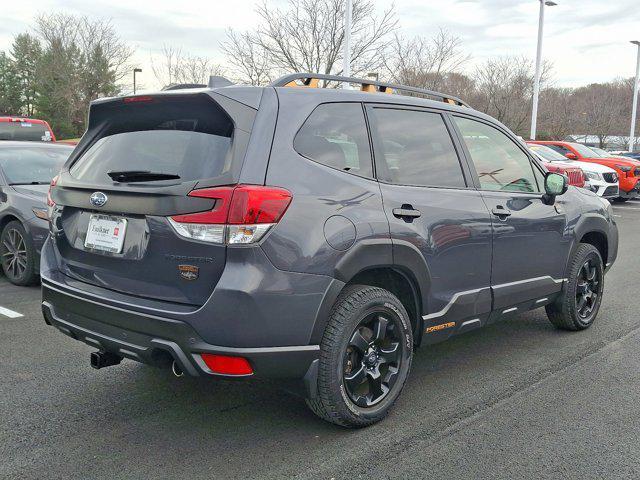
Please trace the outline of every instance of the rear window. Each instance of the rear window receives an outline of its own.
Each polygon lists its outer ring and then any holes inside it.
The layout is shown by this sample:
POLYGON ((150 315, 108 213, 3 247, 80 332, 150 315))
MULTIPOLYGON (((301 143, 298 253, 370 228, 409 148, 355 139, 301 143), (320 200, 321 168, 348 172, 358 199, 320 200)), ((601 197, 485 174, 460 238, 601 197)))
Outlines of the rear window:
POLYGON ((12 185, 19 184, 49 184, 51 180, 59 171, 73 150, 73 147, 60 147, 51 145, 41 146, 0 148, 0 168, 4 174, 8 183, 12 185))
POLYGON ((71 176, 89 183, 113 183, 107 172, 122 171, 145 171, 178 175, 181 182, 219 177, 232 172, 231 150, 234 128, 233 123, 225 111, 205 95, 191 98, 169 98, 137 103, 115 105, 104 114, 104 120, 91 127, 101 132, 100 136, 70 168, 71 176))
POLYGON ((34 123, 28 121, 22 122, 12 122, 0 122, 0 140, 34 141, 52 141, 51 133, 44 124, 34 123))

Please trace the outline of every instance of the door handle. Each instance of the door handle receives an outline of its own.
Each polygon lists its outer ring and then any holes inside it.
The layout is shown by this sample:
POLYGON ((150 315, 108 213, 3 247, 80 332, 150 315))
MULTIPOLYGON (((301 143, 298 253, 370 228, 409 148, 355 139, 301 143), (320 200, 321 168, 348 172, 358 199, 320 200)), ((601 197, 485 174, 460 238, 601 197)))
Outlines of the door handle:
POLYGON ((402 218, 406 220, 418 218, 421 216, 421 212, 415 209, 409 205, 403 205, 402 208, 397 208, 393 209, 393 215, 398 218, 402 218))
POLYGON ((512 215, 512 211, 508 210, 501 206, 496 207, 492 209, 492 214, 498 217, 503 220, 512 215))

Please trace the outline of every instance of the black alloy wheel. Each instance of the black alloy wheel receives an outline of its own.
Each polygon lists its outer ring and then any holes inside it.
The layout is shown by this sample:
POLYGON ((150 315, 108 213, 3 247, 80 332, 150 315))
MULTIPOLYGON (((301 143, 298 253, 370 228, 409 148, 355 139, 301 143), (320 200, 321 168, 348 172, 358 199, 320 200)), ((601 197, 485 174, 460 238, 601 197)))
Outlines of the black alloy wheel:
POLYGON ((599 301, 601 277, 602 275, 598 266, 593 258, 588 258, 581 268, 577 279, 576 296, 576 310, 581 319, 589 319, 599 301))
POLYGON ((387 314, 383 312, 374 312, 366 316, 356 328, 351 337, 344 356, 343 379, 346 391, 351 401, 356 405, 362 408, 374 406, 384 399, 393 387, 397 380, 402 361, 401 334, 387 314))
POLYGON ((601 253, 594 245, 581 243, 576 248, 570 263, 567 278, 560 294, 554 302, 546 306, 546 312, 551 323, 559 329, 576 331, 588 328, 593 324, 598 314, 602 301, 604 289, 604 264, 601 253))
POLYGON ((317 373, 317 390, 314 395, 306 399, 308 406, 320 417, 337 425, 353 428, 365 427, 381 420, 386 416, 399 396, 408 377, 412 362, 413 348, 413 327, 407 310, 401 301, 392 293, 379 287, 363 285, 350 285, 345 288, 336 301, 328 319, 320 346, 320 355, 317 373))

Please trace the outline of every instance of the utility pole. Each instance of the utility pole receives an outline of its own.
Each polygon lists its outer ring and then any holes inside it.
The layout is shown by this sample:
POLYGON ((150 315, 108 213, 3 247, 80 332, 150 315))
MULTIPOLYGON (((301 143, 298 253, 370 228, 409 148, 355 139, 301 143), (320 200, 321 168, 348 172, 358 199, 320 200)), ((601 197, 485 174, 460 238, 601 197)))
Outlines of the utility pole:
MULTIPOLYGON (((352 12, 352 0, 346 0, 344 27, 344 51, 343 55, 344 59, 343 70, 343 76, 349 77, 351 74, 350 66, 351 60, 351 34, 352 12)), ((343 82, 342 87, 344 89, 350 89, 350 86, 348 82, 343 82)))
POLYGON ((640 78, 640 41, 633 41, 630 43, 637 45, 638 49, 636 71, 633 96, 632 115, 631 127, 629 141, 629 151, 633 152, 635 141, 635 131, 637 112, 638 97, 638 93, 640 78))
POLYGON ((556 6, 557 4, 552 1, 539 0, 540 4, 538 37, 536 63, 536 67, 534 84, 532 113, 530 137, 531 141, 536 139, 537 120, 539 95, 542 65, 542 44, 543 40, 544 18, 545 5, 548 6, 556 6))

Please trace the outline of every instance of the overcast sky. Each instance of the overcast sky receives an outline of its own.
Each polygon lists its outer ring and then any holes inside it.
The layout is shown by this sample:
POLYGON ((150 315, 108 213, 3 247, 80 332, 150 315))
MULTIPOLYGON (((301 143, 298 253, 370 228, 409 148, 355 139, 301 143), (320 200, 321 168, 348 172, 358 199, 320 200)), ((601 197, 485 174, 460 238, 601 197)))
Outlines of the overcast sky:
MULTIPOLYGON (((251 29, 256 23, 255 0, 192 0, 185 2, 162 0, 36 0, 16 1, 6 0, 0 11, 0 50, 7 49, 16 34, 29 30, 34 14, 45 12, 64 12, 110 19, 121 37, 137 50, 135 60, 143 70, 138 79, 147 87, 157 87, 150 68, 150 56, 161 48, 163 43, 183 48, 186 53, 214 58, 218 63, 225 63, 217 44, 224 39, 226 28, 251 29)), ((628 41, 640 38, 640 0, 555 0, 560 5, 546 9, 544 57, 554 63, 554 78, 557 86, 574 86, 621 77, 630 77, 635 74, 636 49, 628 41)), ((395 4, 400 24, 400 31, 404 36, 432 34, 441 26, 462 39, 464 48, 473 57, 466 69, 472 69, 474 64, 490 56, 517 54, 535 58, 538 12, 538 0, 396 0, 395 4)), ((283 5, 285 0, 270 0, 275 5, 283 5)), ((376 2, 381 10, 390 2, 376 2)))

